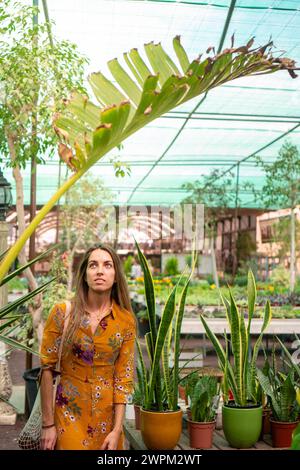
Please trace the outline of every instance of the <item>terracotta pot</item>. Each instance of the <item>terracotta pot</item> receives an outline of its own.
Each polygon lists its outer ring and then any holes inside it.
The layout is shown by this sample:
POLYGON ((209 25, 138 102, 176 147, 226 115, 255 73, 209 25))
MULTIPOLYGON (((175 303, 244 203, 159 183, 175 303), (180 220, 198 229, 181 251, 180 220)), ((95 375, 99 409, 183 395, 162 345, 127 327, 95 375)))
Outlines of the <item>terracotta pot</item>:
POLYGON ((261 440, 265 434, 270 434, 271 432, 270 417, 271 413, 271 409, 269 408, 265 408, 264 410, 263 408, 262 423, 262 429, 260 437, 261 440))
POLYGON ((177 444, 180 438, 182 430, 182 410, 161 412, 146 411, 141 408, 141 434, 146 447, 151 450, 172 450, 177 444))
POLYGON ((140 430, 141 429, 140 424, 140 407, 141 409, 140 405, 138 405, 134 404, 135 421, 135 426, 137 430, 140 430))
POLYGON ((186 405, 188 404, 188 399, 186 395, 185 388, 183 386, 179 385, 178 384, 178 389, 179 395, 182 400, 184 400, 186 405))
POLYGON ((287 448, 291 446, 292 438, 292 434, 294 430, 297 426, 299 421, 291 422, 283 422, 275 421, 271 418, 270 418, 272 437, 272 443, 273 447, 278 448, 278 447, 282 448, 287 447, 287 448))
POLYGON ((197 449, 207 449, 212 447, 213 441, 213 433, 215 428, 216 420, 209 422, 203 422, 203 423, 191 421, 188 421, 189 426, 190 446, 197 449))

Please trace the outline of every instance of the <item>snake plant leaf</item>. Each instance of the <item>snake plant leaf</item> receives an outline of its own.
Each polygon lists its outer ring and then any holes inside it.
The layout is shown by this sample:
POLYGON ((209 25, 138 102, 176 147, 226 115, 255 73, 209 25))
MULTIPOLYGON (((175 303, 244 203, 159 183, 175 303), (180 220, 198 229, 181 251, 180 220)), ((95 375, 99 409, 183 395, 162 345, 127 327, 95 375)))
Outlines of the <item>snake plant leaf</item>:
MULTIPOLYGON (((176 297, 177 285, 175 285, 170 294, 166 302, 162 315, 159 327, 157 334, 157 339, 155 343, 155 347, 154 356, 151 372, 149 388, 149 400, 154 390, 154 388, 158 380, 158 374, 160 361, 165 340, 169 331, 169 328, 173 319, 175 311, 175 303, 176 297)), ((150 402, 146 405, 150 406, 150 402)))
MULTIPOLYGON (((175 374, 174 367, 173 368, 173 374, 170 374, 170 367, 169 363, 171 347, 172 335, 172 324, 171 324, 168 332, 163 346, 162 357, 162 365, 164 382, 167 399, 168 405, 168 409, 173 409, 172 391, 171 376, 175 374)), ((177 399, 176 402, 177 404, 177 399)))
MULTIPOLYGON (((220 367, 224 373, 226 369, 226 379, 232 390, 233 395, 236 397, 238 396, 238 390, 235 376, 231 365, 224 350, 217 337, 210 328, 206 321, 202 315, 200 315, 200 318, 205 330, 207 336, 211 342, 216 352, 218 359, 220 367)), ((227 341, 226 344, 227 347, 227 341)))
POLYGON ((257 296, 256 292, 256 288, 255 279, 252 271, 251 268, 248 272, 248 283, 247 287, 248 295, 248 319, 249 317, 248 324, 248 333, 249 333, 254 312, 254 309, 256 301, 256 296, 257 296))
POLYGON ((290 364, 297 374, 299 379, 300 379, 300 369, 299 364, 297 364, 295 360, 292 356, 287 348, 278 336, 276 338, 285 354, 289 360, 290 364))
MULTIPOLYGON (((178 388, 179 368, 180 344, 180 339, 181 329, 184 313, 185 304, 189 286, 191 280, 197 264, 197 258, 196 251, 197 250, 193 249, 192 256, 192 264, 190 273, 184 285, 180 298, 178 311, 176 315, 175 329, 174 348, 174 360, 173 387, 174 393, 177 393, 178 388)), ((177 401, 177 397, 175 397, 173 407, 174 411, 176 411, 177 401)), ((179 286, 182 276, 181 276, 177 284, 179 286)))
MULTIPOLYGON (((132 73, 132 67, 128 67, 128 71, 115 59, 107 63, 114 80, 107 78, 100 72, 90 75, 89 82, 99 106, 88 97, 75 92, 66 103, 63 111, 54 119, 54 127, 63 144, 69 147, 67 162, 74 173, 57 191, 39 212, 7 254, 0 266, 0 282, 26 242, 43 219, 68 189, 109 151, 118 146, 128 137, 154 120, 178 106, 218 86, 240 77, 270 73, 285 69, 294 77, 295 62, 289 59, 274 56, 271 42, 259 48, 252 48, 252 41, 241 47, 226 49, 215 56, 212 47, 208 57, 190 60, 177 36, 173 42, 174 51, 182 69, 181 72, 170 56, 165 52, 160 43, 145 45, 145 51, 151 67, 149 67, 135 48, 128 55, 138 74, 132 73), (112 124, 110 132, 104 130, 97 134, 102 123, 101 114, 114 105, 121 111, 122 102, 129 102, 129 113, 127 121, 120 111, 118 119, 123 119, 123 124, 116 122, 105 122, 106 125, 112 124), (152 98, 142 112, 140 105, 142 99, 146 100, 144 83, 153 72, 159 78, 155 89, 150 93, 152 98), (84 161, 78 153, 78 145, 86 157, 84 161), (174 76, 176 80, 170 85, 169 78, 174 76), (170 86, 165 87, 166 82, 170 86), (77 147, 76 155, 75 142, 77 147)), ((65 155, 68 149, 64 148, 65 155)))
POLYGON ((148 401, 148 384, 147 373, 145 363, 143 356, 141 347, 139 342, 137 338, 136 340, 136 344, 138 353, 138 356, 141 368, 141 375, 143 383, 143 388, 145 395, 144 397, 143 397, 146 402, 148 401))
POLYGON ((139 246, 135 240, 136 246, 140 263, 144 274, 144 280, 147 309, 148 317, 150 328, 152 346, 152 350, 154 350, 154 345, 156 342, 157 333, 156 320, 155 293, 154 295, 154 285, 152 276, 146 259, 144 255, 141 251, 139 246))

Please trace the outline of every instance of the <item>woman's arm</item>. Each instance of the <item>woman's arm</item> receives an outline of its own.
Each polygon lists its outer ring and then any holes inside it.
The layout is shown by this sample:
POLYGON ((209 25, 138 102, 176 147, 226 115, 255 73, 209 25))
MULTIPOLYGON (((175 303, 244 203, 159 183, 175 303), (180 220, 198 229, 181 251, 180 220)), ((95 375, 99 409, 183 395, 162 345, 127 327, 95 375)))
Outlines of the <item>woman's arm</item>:
POLYGON ((42 371, 40 387, 41 400, 42 416, 42 424, 47 426, 54 423, 53 397, 53 377, 51 369, 46 369, 42 371))
POLYGON ((51 369, 46 369, 42 371, 40 387, 41 404, 42 414, 42 426, 47 426, 46 428, 42 428, 41 439, 41 450, 54 450, 57 438, 57 432, 54 423, 53 396, 53 377, 51 369))
POLYGON ((122 403, 118 404, 114 404, 114 425, 113 432, 116 432, 120 434, 122 432, 124 419, 125 415, 126 404, 120 404, 122 403))
POLYGON ((125 415, 126 404, 120 403, 117 404, 114 404, 114 425, 113 430, 109 433, 105 439, 101 448, 101 450, 116 450, 117 448, 121 433, 122 433, 124 417, 125 415))

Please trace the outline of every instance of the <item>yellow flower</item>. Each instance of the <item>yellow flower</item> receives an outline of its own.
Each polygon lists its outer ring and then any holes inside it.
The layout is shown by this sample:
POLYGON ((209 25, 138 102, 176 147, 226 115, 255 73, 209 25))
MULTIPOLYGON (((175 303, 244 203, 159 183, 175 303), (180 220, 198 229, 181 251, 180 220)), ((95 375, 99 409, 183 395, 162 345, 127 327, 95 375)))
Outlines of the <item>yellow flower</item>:
POLYGON ((215 289, 216 287, 216 285, 215 284, 211 284, 210 287, 211 289, 215 289))
POLYGON ((274 286, 271 285, 268 287, 269 291, 273 292, 274 290, 274 286))

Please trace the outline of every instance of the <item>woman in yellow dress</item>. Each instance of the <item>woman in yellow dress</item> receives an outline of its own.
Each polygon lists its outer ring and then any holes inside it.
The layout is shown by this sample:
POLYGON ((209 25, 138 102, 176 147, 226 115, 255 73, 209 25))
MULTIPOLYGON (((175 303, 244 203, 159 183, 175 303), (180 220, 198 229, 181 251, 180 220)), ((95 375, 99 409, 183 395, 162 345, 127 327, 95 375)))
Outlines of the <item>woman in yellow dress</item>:
POLYGON ((107 450, 123 449, 123 433, 122 429, 126 404, 133 391, 134 357, 134 347, 136 331, 136 323, 132 312, 126 279, 124 275, 119 257, 111 247, 101 244, 89 249, 85 254, 78 270, 75 295, 72 301, 70 317, 66 330, 61 361, 61 376, 56 395, 55 406, 53 411, 53 378, 57 361, 60 342, 63 334, 66 308, 65 303, 56 304, 51 311, 45 326, 41 350, 42 357, 41 392, 42 414, 42 429, 41 448, 45 450, 107 450))

